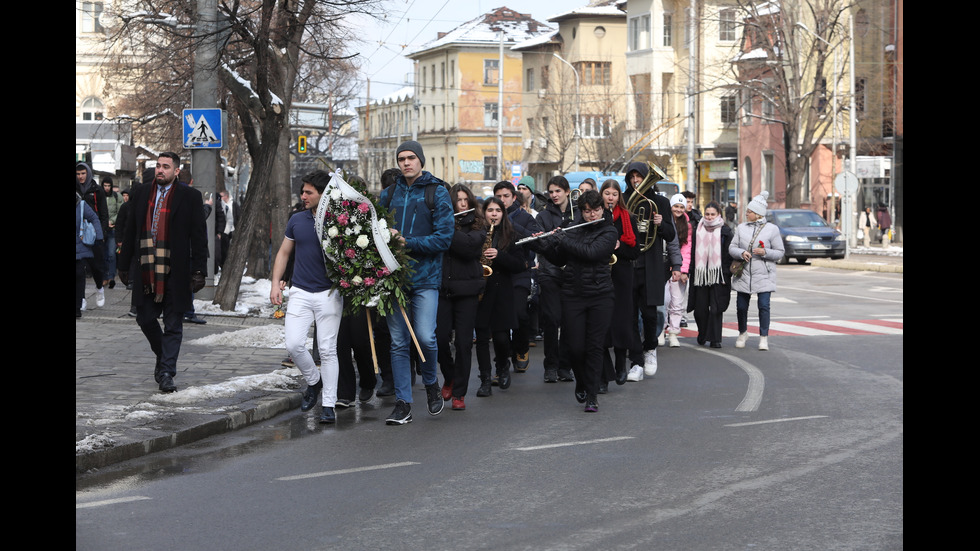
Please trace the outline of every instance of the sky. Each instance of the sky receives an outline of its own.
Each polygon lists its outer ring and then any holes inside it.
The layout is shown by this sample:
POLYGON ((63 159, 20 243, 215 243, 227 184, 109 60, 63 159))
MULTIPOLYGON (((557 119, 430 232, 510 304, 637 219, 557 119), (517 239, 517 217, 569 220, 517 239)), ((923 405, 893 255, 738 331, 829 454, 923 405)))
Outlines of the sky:
MULTIPOLYGON (((404 86, 406 76, 412 73, 412 62, 403 54, 414 50, 426 43, 436 39, 438 32, 448 32, 465 22, 503 6, 528 15, 544 24, 557 25, 546 21, 549 17, 587 5, 589 0, 538 0, 534 2, 523 0, 388 0, 386 7, 387 17, 382 22, 359 20, 353 22, 360 30, 366 44, 358 48, 363 54, 362 73, 364 81, 370 78, 370 97, 376 98, 389 94, 404 86)), ((362 87, 359 105, 365 103, 367 90, 362 87)))

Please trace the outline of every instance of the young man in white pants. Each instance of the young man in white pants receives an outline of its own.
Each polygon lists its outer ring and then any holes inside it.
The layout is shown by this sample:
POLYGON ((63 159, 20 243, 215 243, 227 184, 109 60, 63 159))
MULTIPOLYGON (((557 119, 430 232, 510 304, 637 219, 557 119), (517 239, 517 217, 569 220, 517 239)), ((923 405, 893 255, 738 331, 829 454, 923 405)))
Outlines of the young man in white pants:
POLYGON ((287 223, 285 236, 274 263, 270 299, 273 305, 281 305, 286 282, 282 280, 291 254, 295 251, 294 267, 290 280, 290 298, 285 318, 285 337, 287 350, 308 383, 301 405, 301 411, 308 411, 316 405, 318 394, 322 394, 321 423, 334 423, 336 419, 334 408, 337 396, 339 366, 336 348, 336 341, 343 310, 343 298, 337 290, 331 291, 332 283, 325 275, 323 251, 314 226, 314 214, 331 176, 324 171, 318 170, 304 176, 301 197, 305 210, 294 214, 287 223), (317 368, 306 344, 309 327, 315 320, 322 368, 317 368))

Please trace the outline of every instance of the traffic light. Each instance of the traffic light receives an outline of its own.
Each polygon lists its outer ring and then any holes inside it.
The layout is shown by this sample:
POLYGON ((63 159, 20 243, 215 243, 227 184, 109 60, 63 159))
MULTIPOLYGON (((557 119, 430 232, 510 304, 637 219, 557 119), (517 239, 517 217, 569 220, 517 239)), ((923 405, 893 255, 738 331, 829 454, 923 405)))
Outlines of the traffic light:
POLYGON ((298 136, 297 144, 298 153, 303 154, 307 152, 307 137, 302 135, 298 136))

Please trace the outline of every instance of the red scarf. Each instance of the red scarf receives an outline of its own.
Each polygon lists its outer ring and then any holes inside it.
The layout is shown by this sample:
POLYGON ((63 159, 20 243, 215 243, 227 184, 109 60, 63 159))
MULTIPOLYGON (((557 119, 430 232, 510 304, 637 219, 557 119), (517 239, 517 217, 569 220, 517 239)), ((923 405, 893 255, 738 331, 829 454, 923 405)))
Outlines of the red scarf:
POLYGON ((622 225, 623 229, 620 241, 624 244, 630 247, 634 247, 636 244, 636 239, 631 225, 629 211, 620 205, 618 203, 613 209, 613 219, 616 220, 622 219, 622 225))

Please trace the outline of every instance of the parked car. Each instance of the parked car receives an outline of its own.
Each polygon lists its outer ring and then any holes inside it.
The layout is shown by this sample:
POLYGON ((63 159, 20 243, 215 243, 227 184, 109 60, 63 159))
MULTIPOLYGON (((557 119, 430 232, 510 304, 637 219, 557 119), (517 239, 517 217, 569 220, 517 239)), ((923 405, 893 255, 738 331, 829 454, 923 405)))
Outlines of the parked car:
POLYGON ((781 262, 785 264, 791 258, 795 258, 798 263, 803 264, 809 258, 824 258, 839 259, 844 258, 846 250, 846 244, 840 232, 833 228, 819 215, 813 211, 806 209, 768 209, 766 216, 767 221, 775 224, 779 227, 785 250, 785 254, 781 262))

